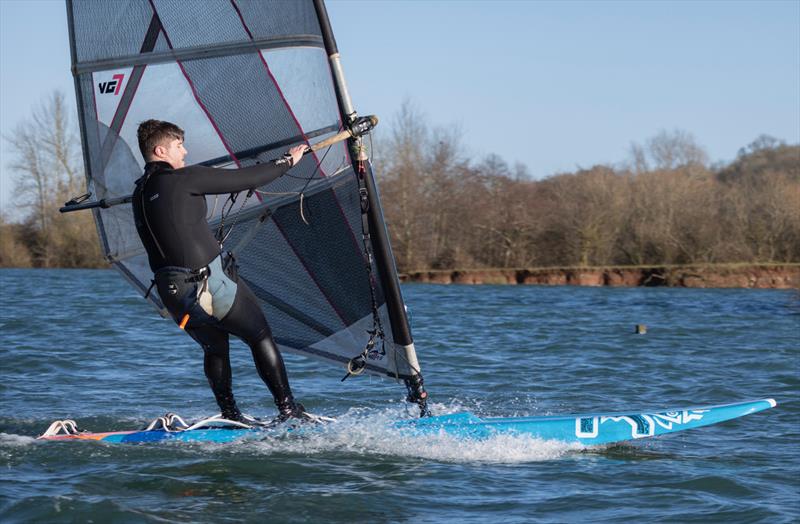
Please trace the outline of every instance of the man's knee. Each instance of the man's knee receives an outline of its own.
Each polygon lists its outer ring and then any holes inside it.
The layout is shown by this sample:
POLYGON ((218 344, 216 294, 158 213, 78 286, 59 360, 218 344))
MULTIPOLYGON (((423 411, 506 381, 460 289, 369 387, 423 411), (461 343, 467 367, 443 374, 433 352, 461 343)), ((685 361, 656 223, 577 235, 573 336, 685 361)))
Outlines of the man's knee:
POLYGON ((220 358, 228 356, 229 352, 229 348, 227 344, 223 345, 213 345, 210 343, 205 342, 200 344, 206 356, 220 358))
POLYGON ((187 330, 189 334, 202 348, 206 355, 216 357, 222 357, 227 356, 229 349, 229 342, 227 333, 216 330, 206 329, 192 329, 191 331, 187 330))

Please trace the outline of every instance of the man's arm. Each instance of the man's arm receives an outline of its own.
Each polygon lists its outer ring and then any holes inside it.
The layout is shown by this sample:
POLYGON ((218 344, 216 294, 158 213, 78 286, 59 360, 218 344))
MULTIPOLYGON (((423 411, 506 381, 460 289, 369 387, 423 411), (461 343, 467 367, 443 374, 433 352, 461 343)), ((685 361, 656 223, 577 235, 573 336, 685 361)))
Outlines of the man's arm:
POLYGON ((280 177, 291 167, 287 164, 279 165, 270 162, 265 164, 261 164, 239 169, 229 169, 213 168, 202 166, 191 166, 178 171, 180 177, 185 177, 183 182, 192 194, 223 194, 237 192, 262 186, 280 177))
POLYGON ((293 147, 289 151, 290 161, 278 164, 271 162, 238 169, 224 169, 201 166, 192 166, 178 170, 180 175, 185 177, 185 183, 190 192, 197 194, 224 194, 257 188, 275 180, 284 174, 302 158, 307 146, 301 145, 293 147))

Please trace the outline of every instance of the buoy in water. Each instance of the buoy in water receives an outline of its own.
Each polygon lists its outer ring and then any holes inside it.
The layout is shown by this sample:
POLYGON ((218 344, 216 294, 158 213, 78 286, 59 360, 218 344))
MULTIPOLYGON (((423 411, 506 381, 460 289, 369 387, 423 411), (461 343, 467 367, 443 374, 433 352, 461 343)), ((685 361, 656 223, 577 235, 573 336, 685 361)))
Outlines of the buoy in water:
POLYGON ((646 325, 642 324, 637 324, 635 327, 635 334, 646 334, 647 330, 647 329, 646 325))

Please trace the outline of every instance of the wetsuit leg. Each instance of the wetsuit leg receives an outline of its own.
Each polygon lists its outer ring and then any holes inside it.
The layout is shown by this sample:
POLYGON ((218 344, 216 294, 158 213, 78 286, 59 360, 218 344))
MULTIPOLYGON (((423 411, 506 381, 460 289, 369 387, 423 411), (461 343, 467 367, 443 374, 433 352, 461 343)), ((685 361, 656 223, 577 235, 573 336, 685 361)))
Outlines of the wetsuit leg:
POLYGON ((185 330, 189 335, 203 347, 204 353, 204 371, 224 418, 231 420, 239 420, 243 417, 236 404, 232 389, 232 374, 229 356, 229 334, 213 326, 201 326, 185 330))
POLYGON ((254 294, 241 278, 237 286, 236 298, 229 312, 219 324, 223 329, 240 338, 249 345, 260 377, 265 383, 274 397, 275 403, 282 415, 293 415, 297 409, 289 384, 284 362, 272 336, 271 331, 254 294))
POLYGON ((290 387, 283 359, 269 331, 267 331, 262 338, 256 341, 246 341, 250 347, 259 375, 272 393, 276 405, 281 413, 291 412, 295 409, 293 396, 290 387))

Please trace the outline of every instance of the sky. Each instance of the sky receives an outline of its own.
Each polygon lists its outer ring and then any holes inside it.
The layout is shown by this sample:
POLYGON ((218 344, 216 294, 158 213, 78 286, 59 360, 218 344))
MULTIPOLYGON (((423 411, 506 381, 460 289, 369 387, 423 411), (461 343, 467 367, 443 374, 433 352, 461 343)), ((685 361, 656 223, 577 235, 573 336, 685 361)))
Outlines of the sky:
MULTIPOLYGON (((793 144, 800 143, 800 0, 768 1, 577 2, 449 0, 445 1, 327 0, 328 9, 354 105, 361 114, 378 114, 387 129, 403 102, 408 100, 431 126, 459 129, 466 155, 476 160, 495 153, 511 164, 522 163, 535 178, 598 164, 618 164, 626 159, 632 142, 642 143, 660 131, 680 129, 692 133, 714 163, 733 160, 738 150, 764 133, 793 144)), ((55 89, 62 90, 75 110, 64 2, 47 0, 0 0, 0 132, 4 137, 55 89)), ((0 147, 0 212, 11 213, 15 174, 7 166, 13 160, 5 139, 0 147)))

